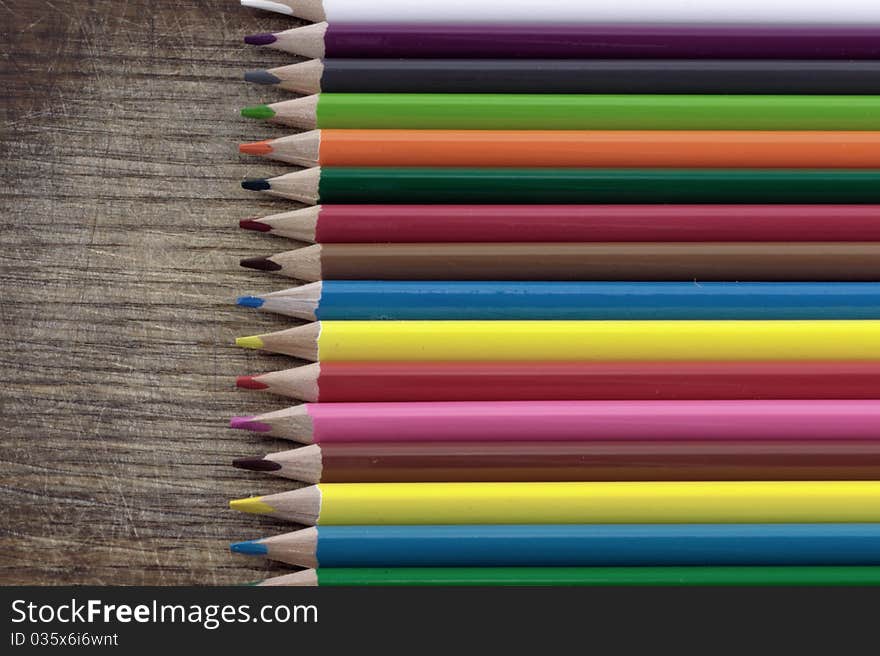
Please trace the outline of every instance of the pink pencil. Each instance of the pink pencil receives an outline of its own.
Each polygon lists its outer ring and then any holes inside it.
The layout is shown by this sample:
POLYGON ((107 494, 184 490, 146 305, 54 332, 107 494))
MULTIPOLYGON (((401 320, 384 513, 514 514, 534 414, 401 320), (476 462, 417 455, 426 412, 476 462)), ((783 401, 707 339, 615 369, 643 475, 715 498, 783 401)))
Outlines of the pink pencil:
POLYGON ((880 439, 880 400, 649 400, 645 401, 553 401, 350 403, 306 404, 257 416, 232 418, 231 427, 259 432, 304 443, 378 441, 464 441, 605 440, 842 439, 880 439))

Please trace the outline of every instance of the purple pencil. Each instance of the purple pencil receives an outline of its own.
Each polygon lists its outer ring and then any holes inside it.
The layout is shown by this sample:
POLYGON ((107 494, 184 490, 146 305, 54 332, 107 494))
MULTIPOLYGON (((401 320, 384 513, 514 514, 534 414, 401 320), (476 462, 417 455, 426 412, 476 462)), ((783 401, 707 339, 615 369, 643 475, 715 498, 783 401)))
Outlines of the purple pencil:
POLYGON ((245 37, 245 43, 269 47, 312 58, 593 58, 775 58, 798 59, 880 59, 880 27, 852 27, 657 25, 511 25, 349 24, 324 22, 275 33, 257 34, 245 37))

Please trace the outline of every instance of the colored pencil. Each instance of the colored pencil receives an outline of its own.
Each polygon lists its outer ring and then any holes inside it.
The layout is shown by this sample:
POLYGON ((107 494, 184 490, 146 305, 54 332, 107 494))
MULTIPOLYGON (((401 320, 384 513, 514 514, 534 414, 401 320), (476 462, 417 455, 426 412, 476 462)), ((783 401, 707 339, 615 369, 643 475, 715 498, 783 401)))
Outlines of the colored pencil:
POLYGON ((614 169, 574 168, 332 167, 313 167, 271 178, 250 179, 242 182, 243 188, 309 204, 324 203, 356 204, 395 203, 445 203, 468 204, 522 203, 526 204, 561 203, 877 203, 880 199, 880 169, 788 169, 620 168, 614 169))
POLYGON ((832 523, 880 521, 880 481, 667 481, 655 482, 427 483, 325 483, 276 494, 230 501, 231 509, 293 521, 305 525, 516 524, 743 523, 832 523))
POLYGON ((790 60, 633 59, 628 60, 492 59, 352 59, 316 59, 275 68, 249 71, 245 75, 245 81, 277 87, 303 94, 328 93, 444 93, 629 94, 872 94, 880 91, 880 61, 790 60))
POLYGON ((267 47, 310 58, 556 58, 648 58, 655 57, 697 59, 711 58, 754 59, 880 59, 880 31, 875 27, 794 25, 787 21, 781 25, 634 24, 522 25, 500 23, 491 25, 390 23, 378 24, 323 22, 274 33, 253 34, 244 38, 247 44, 267 47))
POLYGON ((312 361, 580 361, 740 361, 744 360, 847 361, 877 360, 880 353, 880 321, 858 320, 702 321, 501 321, 317 322, 273 333, 237 338, 237 346, 277 352, 312 361))
POLYGON ((829 480, 880 480, 880 441, 834 439, 802 442, 791 440, 703 440, 575 441, 557 442, 542 440, 527 442, 389 442, 358 443, 348 442, 316 444, 257 457, 237 458, 232 464, 239 469, 269 473, 279 477, 311 483, 411 482, 646 481, 829 480))
POLYGON ((252 585, 260 586, 345 586, 476 586, 480 587, 523 586, 742 586, 880 586, 880 566, 862 566, 704 567, 536 567, 506 568, 502 567, 470 568, 352 568, 304 570, 263 580, 252 585))
POLYGON ((238 376, 236 383, 239 388, 263 391, 310 402, 334 403, 345 402, 448 401, 702 399, 880 399, 880 362, 709 362, 323 362, 257 375, 238 376))
POLYGON ((457 567, 580 566, 819 565, 880 565, 880 524, 738 524, 646 525, 490 525, 450 526, 320 526, 231 545, 232 552, 263 557, 303 567, 457 567))
POLYGON ((880 205, 616 205, 327 205, 308 207, 265 217, 241 220, 240 227, 306 242, 333 243, 359 243, 576 242, 799 241, 880 241, 880 205))
POLYGON ((670 242, 648 243, 623 242, 619 243, 546 243, 332 244, 314 245, 265 257, 241 259, 241 266, 312 282, 320 280, 374 280, 621 281, 862 281, 877 281, 880 277, 880 242, 803 242, 795 243, 731 242, 670 242))
POLYGON ((267 120, 303 129, 325 128, 392 129, 468 129, 513 130, 523 129, 574 130, 880 130, 880 95, 788 95, 630 94, 330 94, 326 93, 242 109, 242 117, 267 120))
POLYGON ((717 319, 880 319, 880 283, 729 282, 609 282, 389 281, 327 280, 262 295, 239 297, 237 305, 309 320, 474 320, 717 319))
POLYGON ((880 168, 880 132, 810 131, 600 131, 368 130, 314 130, 276 139, 243 144, 238 148, 242 153, 257 155, 301 166, 380 167, 605 167, 818 168, 880 168))
POLYGON ((880 440, 880 400, 658 400, 604 401, 575 401, 424 402, 304 404, 255 416, 233 417, 230 426, 305 443, 360 442, 471 442, 625 440, 806 440, 814 439, 880 440))
POLYGON ((483 0, 479 3, 462 0, 433 0, 417 3, 406 0, 385 0, 381 3, 365 3, 359 0, 240 0, 243 6, 273 11, 310 21, 381 23, 385 22, 491 24, 501 21, 520 24, 611 23, 702 23, 719 24, 738 23, 755 24, 880 25, 880 7, 869 0, 840 0, 833 5, 815 0, 776 0, 771 3, 747 0, 732 4, 721 0, 703 0, 699 4, 686 0, 593 0, 587 4, 579 0, 551 0, 538 6, 526 0, 483 0))

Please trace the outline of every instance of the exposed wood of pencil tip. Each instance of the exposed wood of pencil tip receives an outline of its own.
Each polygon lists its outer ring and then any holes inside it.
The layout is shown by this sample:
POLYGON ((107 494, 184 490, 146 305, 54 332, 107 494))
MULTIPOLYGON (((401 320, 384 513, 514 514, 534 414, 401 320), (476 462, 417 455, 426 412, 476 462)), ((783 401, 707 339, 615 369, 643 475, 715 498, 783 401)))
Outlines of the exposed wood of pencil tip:
POLYGON ((313 205, 319 201, 319 189, 321 177, 321 168, 316 166, 275 177, 269 179, 270 188, 265 191, 271 195, 282 197, 313 205))
POLYGON ((269 259, 280 266, 280 274, 308 282, 316 282, 322 279, 322 252, 324 247, 318 243, 306 247, 273 255, 269 259))
POLYGON ((314 322, 316 318, 316 310, 321 300, 323 283, 318 281, 300 286, 263 295, 257 297, 263 300, 263 304, 260 309, 314 322))
POLYGON ((297 93, 310 95, 321 93, 321 84, 324 71, 324 64, 319 58, 305 61, 270 69, 266 71, 280 80, 274 86, 297 93))
POLYGON ((271 430, 265 432, 273 436, 306 444, 311 443, 313 437, 314 425, 305 405, 298 405, 279 410, 250 417, 251 422, 271 426, 271 430))
POLYGON ((274 512, 266 513, 261 513, 309 526, 316 525, 320 516, 322 501, 320 489, 316 484, 306 487, 271 495, 263 496, 260 500, 272 508, 274 512))
POLYGON ((316 94, 279 102, 268 106, 276 113, 269 121, 302 129, 312 130, 317 128, 317 110, 320 96, 316 94))
POLYGON ((312 361, 317 361, 319 356, 318 340, 320 335, 321 327, 319 321, 281 331, 259 335, 264 349, 270 351, 312 361))
POLYGON ((320 391, 319 392, 320 363, 309 364, 280 371, 266 373, 251 378, 266 386, 268 392, 308 402, 318 402, 320 391))
POLYGON ((268 44, 269 48, 285 51, 298 56, 319 59, 324 58, 326 52, 325 45, 325 37, 329 24, 323 21, 314 24, 293 28, 274 34, 275 39, 274 43, 268 44))
POLYGON ((312 569, 305 570, 263 580, 255 585, 262 587, 281 587, 285 586, 308 587, 318 587, 318 578, 316 570, 312 569))
POLYGON ((294 240, 307 243, 315 243, 317 228, 321 211, 321 205, 316 205, 287 212, 274 214, 264 217, 245 220, 243 227, 250 229, 258 228, 254 224, 261 224, 269 227, 270 231, 273 235, 285 237, 294 240))
POLYGON ((302 447, 268 454, 264 456, 263 460, 280 465, 280 469, 265 470, 273 475, 307 483, 315 484, 321 481, 323 473, 323 463, 321 446, 314 444, 302 447))
POLYGON ((271 559, 302 567, 318 567, 317 550, 319 532, 317 528, 312 526, 304 529, 266 538, 259 541, 267 550, 266 556, 271 559))
MULTIPOLYGON (((270 147, 259 154, 266 156, 272 159, 299 166, 311 168, 319 165, 320 153, 321 130, 311 130, 309 131, 286 136, 264 142, 259 142, 253 145, 264 145, 270 147)), ((242 148, 244 152, 252 144, 246 144, 242 148)))
POLYGON ((327 17, 323 3, 323 0, 282 0, 284 4, 290 6, 296 17, 312 22, 326 21, 327 17))

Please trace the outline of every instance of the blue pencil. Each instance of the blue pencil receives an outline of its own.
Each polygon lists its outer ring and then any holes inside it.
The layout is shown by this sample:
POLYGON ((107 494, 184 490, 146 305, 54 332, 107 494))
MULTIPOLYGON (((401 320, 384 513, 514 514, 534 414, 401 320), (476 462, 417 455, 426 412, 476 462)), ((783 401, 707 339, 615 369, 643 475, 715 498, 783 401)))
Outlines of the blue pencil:
POLYGON ((880 282, 564 282, 358 281, 334 280, 319 282, 260 296, 246 296, 238 299, 239 305, 311 320, 636 320, 738 319, 880 319, 880 282))
POLYGON ((699 525, 505 525, 439 526, 318 526, 278 536, 230 545, 232 552, 262 556, 304 567, 425 567, 614 566, 880 565, 880 524, 703 524, 699 525))

